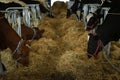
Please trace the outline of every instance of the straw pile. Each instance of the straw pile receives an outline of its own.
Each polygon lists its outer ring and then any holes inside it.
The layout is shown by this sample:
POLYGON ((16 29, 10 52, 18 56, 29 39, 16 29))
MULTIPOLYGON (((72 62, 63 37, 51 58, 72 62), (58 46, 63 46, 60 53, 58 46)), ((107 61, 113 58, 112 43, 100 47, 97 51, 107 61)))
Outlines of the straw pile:
MULTIPOLYGON (((3 79, 2 77, 1 80, 120 80, 119 73, 111 67, 107 61, 105 61, 101 51, 100 58, 97 60, 93 59, 95 58, 87 59, 86 53, 87 43, 87 34, 85 30, 84 31, 84 26, 82 22, 78 23, 73 16, 73 15, 68 19, 66 19, 66 4, 62 2, 57 2, 53 5, 52 10, 52 12, 55 17, 56 18, 50 18, 46 17, 45 19, 40 22, 39 28, 41 29, 45 29, 45 33, 43 34, 43 38, 42 38, 38 40, 34 40, 31 45, 30 58, 30 63, 29 67, 22 67, 20 64, 18 69, 15 68, 15 66, 14 62, 11 57, 11 51, 8 49, 4 51, 1 52, 2 60, 5 65, 7 68, 7 77, 6 75, 3 79)), ((115 65, 120 68, 119 62, 120 58, 120 46, 118 42, 112 42, 111 51, 110 61, 115 65)))

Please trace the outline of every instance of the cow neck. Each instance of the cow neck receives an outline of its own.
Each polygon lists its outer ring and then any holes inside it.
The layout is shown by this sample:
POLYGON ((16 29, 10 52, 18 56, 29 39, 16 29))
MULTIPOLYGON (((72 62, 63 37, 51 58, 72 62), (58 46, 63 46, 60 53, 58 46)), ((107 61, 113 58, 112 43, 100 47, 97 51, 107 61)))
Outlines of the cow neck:
POLYGON ((19 36, 12 28, 9 24, 7 20, 8 19, 2 18, 4 19, 0 19, 0 23, 1 21, 0 25, 4 27, 1 27, 3 34, 3 35, 5 38, 7 46, 12 50, 12 52, 15 50, 18 44, 21 39, 19 36))
POLYGON ((21 26, 22 32, 23 36, 22 34, 23 39, 30 40, 30 39, 33 40, 36 35, 36 31, 32 28, 28 27, 24 25, 21 26), (24 34, 25 34, 25 35, 24 36, 24 34), (26 35, 27 35, 27 36, 26 37, 26 35), (32 37, 32 35, 33 35, 33 36, 32 37), (28 37, 29 36, 31 37, 28 37))
MULTIPOLYGON (((104 35, 100 35, 99 38, 104 46, 107 44, 109 44, 107 43, 111 40, 107 40, 110 38, 105 38, 104 35)), ((101 31, 101 33, 102 33, 102 32, 101 31)))

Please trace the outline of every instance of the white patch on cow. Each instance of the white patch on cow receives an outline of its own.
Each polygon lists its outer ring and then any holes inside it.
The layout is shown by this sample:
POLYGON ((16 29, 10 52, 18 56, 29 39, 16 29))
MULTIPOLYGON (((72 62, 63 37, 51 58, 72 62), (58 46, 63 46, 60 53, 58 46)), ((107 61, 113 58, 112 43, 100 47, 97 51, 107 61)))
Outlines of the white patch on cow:
POLYGON ((92 13, 89 13, 86 18, 87 22, 91 19, 90 18, 94 16, 92 13))
POLYGON ((78 9, 77 14, 80 18, 81 11, 79 10, 78 9))

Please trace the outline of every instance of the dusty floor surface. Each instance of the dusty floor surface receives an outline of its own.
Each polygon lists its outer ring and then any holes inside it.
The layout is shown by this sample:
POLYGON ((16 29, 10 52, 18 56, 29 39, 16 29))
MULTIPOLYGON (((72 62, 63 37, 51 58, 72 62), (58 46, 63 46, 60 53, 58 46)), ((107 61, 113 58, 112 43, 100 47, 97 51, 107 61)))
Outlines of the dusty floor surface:
MULTIPOLYGON (((68 19, 66 19, 66 6, 64 3, 56 2, 52 8, 52 12, 55 17, 56 18, 50 18, 46 17, 46 18, 40 21, 40 25, 38 27, 41 29, 45 29, 45 33, 44 33, 42 38, 38 40, 33 40, 31 45, 30 58, 30 63, 29 67, 22 67, 20 64, 18 69, 15 66, 14 60, 12 60, 11 56, 11 52, 9 49, 0 52, 2 59, 3 62, 7 68, 6 76, 0 78, 0 80, 120 80, 120 73, 111 66, 105 59, 103 53, 105 53, 105 51, 101 52, 98 60, 93 59, 95 58, 87 59, 86 53, 87 41, 87 33, 84 29, 84 26, 82 22, 77 22, 73 16, 73 15, 68 19)), ((112 42, 111 50, 111 54, 109 59, 112 64, 113 65, 120 69, 120 46, 119 42, 112 42)))

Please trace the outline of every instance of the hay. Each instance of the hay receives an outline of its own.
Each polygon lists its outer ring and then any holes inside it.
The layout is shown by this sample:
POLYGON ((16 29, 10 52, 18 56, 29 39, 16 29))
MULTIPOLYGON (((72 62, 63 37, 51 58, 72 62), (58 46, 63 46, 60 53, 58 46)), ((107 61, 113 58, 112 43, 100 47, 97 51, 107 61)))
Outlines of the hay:
POLYGON ((80 67, 81 67, 81 72, 79 73, 83 73, 84 69, 82 69, 86 67, 84 66, 86 66, 84 60, 80 59, 81 56, 84 56, 82 55, 80 55, 80 54, 75 51, 71 51, 73 50, 69 51, 65 51, 67 52, 63 53, 63 56, 62 54, 58 61, 57 68, 58 71, 61 72, 71 72, 76 73, 77 72, 77 68, 80 67), (83 70, 83 71, 82 72, 82 70, 83 70))
MULTIPOLYGON (((88 35, 84 29, 84 26, 82 22, 78 23, 75 19, 73 15, 68 19, 66 19, 66 5, 65 3, 57 2, 53 5, 53 13, 55 16, 55 18, 49 18, 47 17, 43 19, 45 20, 40 21, 40 23, 38 27, 40 29, 45 29, 45 31, 42 38, 38 40, 33 40, 31 44, 30 59, 30 63, 29 67, 22 67, 20 64, 18 69, 15 68, 14 60, 12 60, 11 55, 11 51, 8 49, 2 52, 1 51, 2 60, 7 68, 7 75, 4 80, 120 80, 119 73, 115 70, 105 61, 103 57, 102 52, 100 54, 100 58, 97 60, 93 58, 89 59, 88 59, 86 54, 87 42, 87 35, 88 35), (60 7, 63 6, 63 8, 60 7)), ((110 61, 114 64, 119 68, 120 67, 119 63, 120 55, 120 49, 119 42, 114 42, 112 43, 111 52, 110 61)))
POLYGON ((32 51, 30 54, 30 62, 31 62, 30 66, 31 70, 36 71, 33 69, 36 69, 37 71, 37 69, 41 71, 41 72, 48 73, 53 71, 54 69, 53 70, 57 57, 56 55, 58 55, 57 50, 58 52, 58 47, 57 42, 51 39, 41 38, 43 39, 41 39, 36 42, 36 41, 32 43, 31 47, 32 51))
POLYGON ((56 3, 55 1, 52 7, 52 11, 51 9, 53 16, 58 17, 59 17, 59 16, 62 12, 66 12, 67 8, 67 5, 63 2, 56 1, 56 3))

